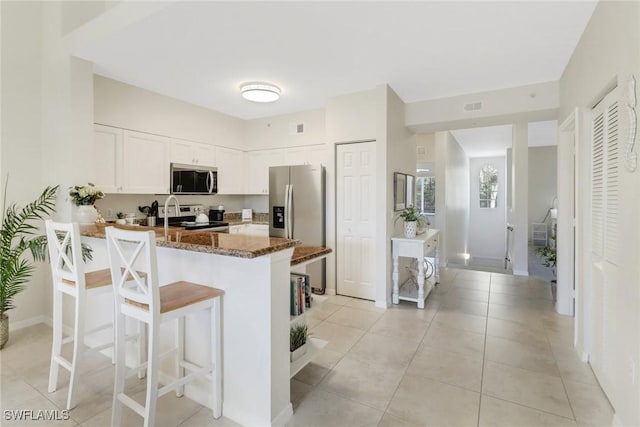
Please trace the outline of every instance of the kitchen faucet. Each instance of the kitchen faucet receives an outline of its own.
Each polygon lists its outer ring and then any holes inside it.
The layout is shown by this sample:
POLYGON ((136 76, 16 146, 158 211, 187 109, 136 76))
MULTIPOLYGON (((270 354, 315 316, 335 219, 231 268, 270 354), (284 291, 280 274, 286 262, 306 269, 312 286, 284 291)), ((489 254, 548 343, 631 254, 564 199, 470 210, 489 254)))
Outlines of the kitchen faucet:
POLYGON ((168 235, 168 217, 169 219, 168 209, 169 203, 172 198, 175 202, 175 206, 176 216, 180 217, 180 207, 179 202, 176 196, 172 194, 166 200, 164 206, 164 216, 165 214, 164 223, 164 236, 165 242, 169 242, 168 235))

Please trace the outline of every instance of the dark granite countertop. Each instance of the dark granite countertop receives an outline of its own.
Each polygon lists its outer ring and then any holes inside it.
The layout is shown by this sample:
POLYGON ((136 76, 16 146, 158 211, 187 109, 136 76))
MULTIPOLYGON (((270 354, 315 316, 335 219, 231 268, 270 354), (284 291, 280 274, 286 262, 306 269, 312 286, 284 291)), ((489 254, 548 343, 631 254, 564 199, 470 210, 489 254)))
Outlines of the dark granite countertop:
POLYGON ((146 231, 153 230, 156 234, 158 247, 168 247, 177 249, 216 254, 244 258, 253 258, 269 254, 299 245, 300 241, 281 238, 255 236, 251 235, 204 232, 195 230, 186 231, 181 228, 175 228, 169 227, 169 242, 164 241, 164 227, 155 227, 103 224, 95 224, 93 225, 81 226, 81 234, 86 237, 105 238, 105 227, 109 226, 136 231, 146 231))
POLYGON ((291 261, 291 266, 296 265, 302 263, 332 252, 332 249, 324 247, 308 246, 295 246, 291 261))

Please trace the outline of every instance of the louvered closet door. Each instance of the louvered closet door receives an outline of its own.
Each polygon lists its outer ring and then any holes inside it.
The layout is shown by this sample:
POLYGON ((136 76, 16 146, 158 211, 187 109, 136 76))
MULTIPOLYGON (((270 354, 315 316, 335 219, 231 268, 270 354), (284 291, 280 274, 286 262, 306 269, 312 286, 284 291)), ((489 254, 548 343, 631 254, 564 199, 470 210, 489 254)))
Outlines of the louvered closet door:
POLYGON ((614 89, 592 111, 592 144, 591 221, 592 263, 591 267, 592 285, 590 334, 592 343, 589 352, 590 363, 599 381, 606 393, 611 394, 615 357, 612 351, 615 332, 612 321, 614 317, 617 268, 620 242, 619 217, 619 196, 621 152, 619 140, 621 124, 619 118, 619 89, 614 89))

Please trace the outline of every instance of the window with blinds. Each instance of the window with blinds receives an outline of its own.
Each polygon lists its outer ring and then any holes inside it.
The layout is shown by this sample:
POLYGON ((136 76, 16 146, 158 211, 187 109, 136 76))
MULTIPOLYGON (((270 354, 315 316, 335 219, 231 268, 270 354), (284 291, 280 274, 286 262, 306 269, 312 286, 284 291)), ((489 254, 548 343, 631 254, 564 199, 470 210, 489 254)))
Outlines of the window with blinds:
POLYGON ((592 213, 592 250, 593 254, 613 264, 617 264, 619 236, 618 211, 619 207, 619 166, 620 160, 619 139, 618 90, 613 90, 592 110, 592 174, 591 191, 592 213))

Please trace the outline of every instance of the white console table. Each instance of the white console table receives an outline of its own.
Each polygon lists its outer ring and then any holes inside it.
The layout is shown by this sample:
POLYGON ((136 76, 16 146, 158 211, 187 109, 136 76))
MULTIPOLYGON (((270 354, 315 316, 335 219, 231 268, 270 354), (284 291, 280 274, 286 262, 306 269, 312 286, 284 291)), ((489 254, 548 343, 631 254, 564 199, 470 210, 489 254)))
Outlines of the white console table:
POLYGON ((440 235, 440 231, 436 229, 430 229, 424 233, 413 238, 407 238, 402 236, 392 237, 392 244, 393 270, 392 276, 393 278, 393 287, 392 302, 397 305, 400 300, 416 302, 418 308, 423 309, 425 300, 435 284, 439 282, 439 270, 438 266, 439 262, 438 243, 440 235), (418 259, 417 290, 413 284, 405 287, 406 283, 399 287, 399 257, 406 257, 418 259), (431 278, 426 281, 426 288, 425 290, 424 258, 430 255, 433 252, 433 264, 434 272, 431 278))

